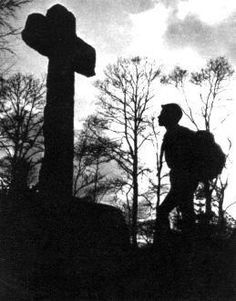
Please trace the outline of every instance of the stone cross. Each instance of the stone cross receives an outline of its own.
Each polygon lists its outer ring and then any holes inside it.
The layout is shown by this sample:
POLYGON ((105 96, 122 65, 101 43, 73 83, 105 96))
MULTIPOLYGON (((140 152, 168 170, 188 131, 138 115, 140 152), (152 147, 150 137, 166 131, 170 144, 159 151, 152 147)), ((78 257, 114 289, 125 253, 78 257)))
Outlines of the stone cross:
POLYGON ((59 199, 64 200, 72 197, 73 170, 74 126, 73 128, 74 108, 74 72, 76 72, 89 77, 94 75, 95 61, 95 49, 76 36, 76 24, 74 15, 61 5, 58 4, 51 7, 45 15, 35 13, 28 16, 25 27, 22 33, 22 38, 26 44, 48 58, 49 59, 47 81, 47 99, 44 114, 44 136, 45 152, 40 173, 39 182, 39 188, 42 195, 53 202, 59 199))

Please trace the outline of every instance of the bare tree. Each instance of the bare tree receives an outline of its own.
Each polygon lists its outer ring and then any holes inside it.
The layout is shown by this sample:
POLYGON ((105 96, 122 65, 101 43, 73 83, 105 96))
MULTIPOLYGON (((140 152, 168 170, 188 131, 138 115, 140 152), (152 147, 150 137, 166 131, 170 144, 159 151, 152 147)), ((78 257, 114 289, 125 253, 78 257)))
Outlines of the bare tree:
POLYGON ((30 172, 40 161, 43 150, 43 138, 42 134, 43 116, 43 110, 45 102, 45 86, 44 81, 35 79, 30 75, 23 75, 19 73, 10 77, 4 81, 0 94, 0 140, 0 148, 2 156, 2 161, 6 162, 1 167, 3 171, 5 178, 9 184, 10 190, 14 191, 22 188, 22 180, 25 179, 26 183, 30 172), (25 173, 23 177, 21 174, 25 173))
POLYGON ((156 67, 154 63, 149 63, 147 59, 138 57, 130 59, 118 59, 117 63, 107 67, 105 71, 105 79, 102 81, 98 81, 96 85, 101 92, 100 98, 101 114, 104 119, 108 120, 108 129, 114 137, 119 143, 119 148, 117 148, 114 158, 126 175, 128 181, 132 183, 132 221, 131 234, 133 246, 137 246, 137 225, 138 209, 139 187, 138 183, 139 177, 146 171, 141 164, 139 156, 140 150, 144 144, 150 137, 151 133, 146 130, 151 125, 147 115, 152 97, 152 85, 154 81, 160 74, 160 70, 156 67))
POLYGON ((84 124, 83 130, 79 133, 75 144, 74 159, 74 196, 80 197, 89 196, 93 202, 98 202, 102 200, 104 196, 120 189, 124 182, 115 174, 112 175, 112 171, 114 163, 112 152, 117 145, 113 142, 103 133, 103 129, 106 125, 107 121, 102 120, 96 115, 92 115, 87 118, 84 124), (110 175, 107 175, 106 169, 110 169, 110 175))
POLYGON ((12 25, 12 21, 16 16, 16 12, 24 5, 32 1, 33 0, 0 0, 0 52, 6 51, 8 52, 12 52, 12 51, 9 45, 9 37, 13 35, 15 35, 19 33, 18 29, 16 28, 12 25))
MULTIPOLYGON (((227 118, 229 113, 224 110, 224 108, 228 100, 226 93, 229 82, 234 72, 231 65, 225 57, 217 57, 217 58, 209 60, 204 68, 197 72, 193 72, 189 74, 187 70, 177 67, 167 76, 163 76, 161 80, 162 84, 171 84, 177 88, 182 94, 184 101, 183 110, 188 119, 196 129, 196 130, 203 129, 207 131, 211 131, 216 129, 216 124, 221 125, 227 118), (195 103, 188 97, 186 86, 191 85, 193 90, 195 87, 196 94, 198 94, 198 101, 196 107, 196 99, 194 99, 195 103), (221 120, 214 120, 214 113, 220 109, 221 111, 221 120)), ((204 186, 206 203, 206 215, 210 218, 212 209, 211 204, 213 200, 213 194, 219 197, 219 190, 222 190, 221 196, 219 200, 219 208, 222 208, 222 197, 228 181, 227 178, 223 185, 222 178, 219 177, 213 181, 206 182, 204 186)), ((230 151, 231 143, 229 139, 229 149, 230 151)), ((220 217, 223 213, 219 213, 220 217)))

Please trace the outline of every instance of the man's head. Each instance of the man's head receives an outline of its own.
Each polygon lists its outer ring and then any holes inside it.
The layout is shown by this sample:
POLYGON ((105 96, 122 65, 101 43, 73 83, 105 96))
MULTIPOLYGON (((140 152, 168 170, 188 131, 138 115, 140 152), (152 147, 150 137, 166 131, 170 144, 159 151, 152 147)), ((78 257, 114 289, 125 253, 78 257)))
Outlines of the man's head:
POLYGON ((174 103, 168 103, 170 104, 162 105, 162 110, 158 118, 160 127, 161 126, 170 127, 177 125, 183 114, 181 109, 180 106, 174 103))

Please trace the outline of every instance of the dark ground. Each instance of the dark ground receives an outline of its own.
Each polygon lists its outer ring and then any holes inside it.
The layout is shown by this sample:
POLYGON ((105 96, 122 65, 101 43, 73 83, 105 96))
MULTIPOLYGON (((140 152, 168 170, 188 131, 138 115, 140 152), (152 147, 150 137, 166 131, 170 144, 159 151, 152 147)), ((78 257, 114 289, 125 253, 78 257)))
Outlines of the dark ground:
MULTIPOLYGON (((40 301, 115 300, 139 301, 158 300, 210 300, 215 301, 236 300, 236 235, 234 234, 229 238, 223 238, 208 236, 198 233, 191 248, 180 233, 174 232, 170 233, 163 244, 154 249, 150 246, 132 250, 127 247, 125 240, 118 245, 111 239, 111 233, 105 233, 109 239, 97 248, 98 243, 101 239, 101 229, 106 232, 107 225, 97 225, 87 224, 89 231, 83 230, 81 235, 81 223, 74 226, 76 219, 66 217, 52 220, 47 218, 39 209, 29 209, 9 214, 1 213, 0 226, 0 301, 40 301), (89 238, 92 231, 93 239, 89 238)), ((118 228, 120 236, 123 230, 118 228)))

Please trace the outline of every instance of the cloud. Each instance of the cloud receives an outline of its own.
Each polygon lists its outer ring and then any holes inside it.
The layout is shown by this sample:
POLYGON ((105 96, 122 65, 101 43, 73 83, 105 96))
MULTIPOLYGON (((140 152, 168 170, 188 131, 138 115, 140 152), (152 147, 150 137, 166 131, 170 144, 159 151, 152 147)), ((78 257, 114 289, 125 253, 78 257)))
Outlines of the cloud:
POLYGON ((236 62, 236 11, 229 16, 229 17, 218 23, 213 25, 209 25, 202 21, 200 19, 197 15, 189 14, 183 19, 178 18, 176 13, 171 15, 169 19, 167 28, 165 33, 164 38, 170 48, 171 47, 181 48, 186 47, 191 47, 195 49, 202 55, 206 57, 218 56, 219 55, 224 55, 236 62))
POLYGON ((134 14, 143 12, 150 9, 154 8, 156 4, 159 1, 155 0, 122 0, 118 1, 115 1, 119 3, 120 1, 120 5, 127 9, 128 14, 129 13, 133 13, 134 14))
POLYGON ((179 9, 179 5, 182 3, 185 3, 190 1, 188 0, 159 0, 158 3, 164 5, 166 8, 171 9, 175 11, 179 9))
POLYGON ((130 29, 132 25, 130 18, 130 14, 136 14, 153 8, 156 2, 155 0, 118 0, 114 1, 108 0, 95 0, 91 1, 87 0, 71 1, 68 0, 66 6, 76 15, 78 32, 81 36, 89 37, 102 52, 117 52, 118 48, 123 48, 129 45, 130 39, 130 29))
POLYGON ((178 17, 181 19, 185 18, 188 15, 194 15, 198 16, 200 20, 207 24, 211 25, 215 24, 220 23, 225 19, 229 17, 233 13, 231 12, 236 10, 236 4, 235 0, 199 0, 197 1, 193 0, 189 0, 187 1, 183 1, 179 2, 178 9, 178 17))

